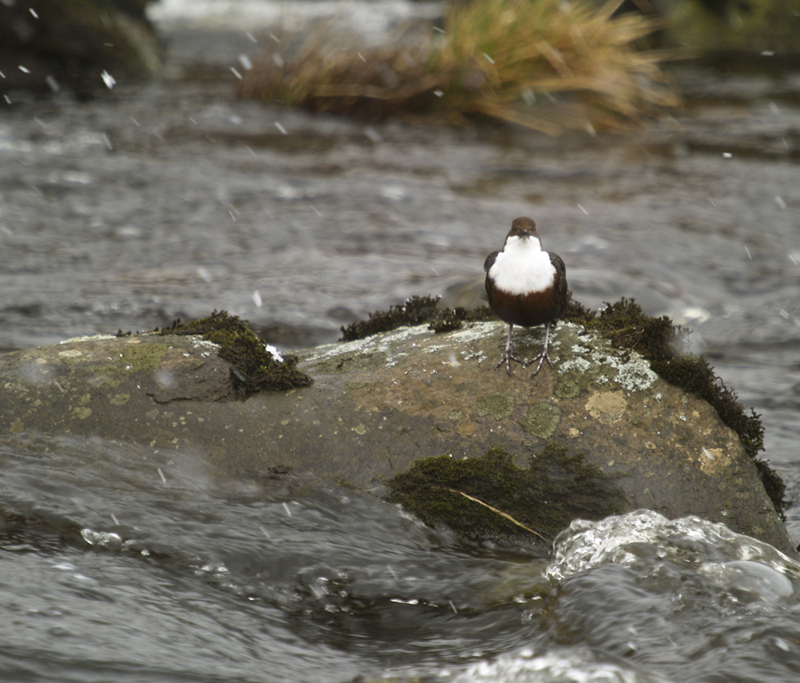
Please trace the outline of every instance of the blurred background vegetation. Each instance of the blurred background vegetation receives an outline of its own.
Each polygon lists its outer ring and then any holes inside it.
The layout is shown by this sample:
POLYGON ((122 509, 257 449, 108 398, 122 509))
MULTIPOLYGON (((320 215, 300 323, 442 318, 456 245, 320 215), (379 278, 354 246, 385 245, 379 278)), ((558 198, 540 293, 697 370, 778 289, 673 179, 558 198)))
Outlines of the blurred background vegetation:
MULTIPOLYGON (((554 134, 566 128, 594 131, 635 125, 680 105, 681 97, 664 63, 677 59, 702 59, 748 66, 756 56, 792 61, 800 51, 800 0, 652 0, 493 0, 453 0, 443 3, 439 20, 402 24, 378 46, 353 44, 322 25, 309 32, 283 32, 244 75, 238 87, 238 96, 299 106, 315 112, 344 114, 367 119, 424 115, 459 123, 469 117, 510 122, 554 134)), ((1 0, 0 13, 0 93, 21 88, 56 92, 65 86, 82 97, 109 83, 103 72, 130 79, 158 77, 164 49, 146 13, 149 0, 39 0, 35 8, 17 0, 1 0)))

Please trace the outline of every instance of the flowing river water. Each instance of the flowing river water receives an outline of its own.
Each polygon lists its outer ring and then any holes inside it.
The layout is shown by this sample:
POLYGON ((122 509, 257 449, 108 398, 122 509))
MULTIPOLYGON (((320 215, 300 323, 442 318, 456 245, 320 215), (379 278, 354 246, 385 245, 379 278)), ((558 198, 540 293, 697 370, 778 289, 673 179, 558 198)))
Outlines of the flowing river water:
MULTIPOLYGON (((0 352, 55 342, 80 334, 148 329, 222 308, 249 319, 264 337, 284 350, 335 340, 339 326, 415 294, 443 294, 448 302, 479 302, 483 258, 500 245, 514 216, 533 215, 547 248, 563 256, 574 297, 590 307, 632 296, 651 314, 667 314, 692 329, 691 344, 765 421, 767 458, 788 483, 788 531, 800 537, 800 72, 761 69, 737 74, 684 65, 674 72, 688 98, 685 109, 640 131, 619 135, 568 134, 555 139, 517 129, 394 122, 371 125, 234 100, 232 67, 240 54, 258 54, 245 28, 217 31, 171 26, 166 79, 149 85, 121 85, 79 105, 66 92, 45 101, 16 94, 0 111, 0 352)), ((452 681, 796 681, 800 673, 800 567, 754 542, 691 518, 670 524, 646 513, 603 521, 560 540, 554 560, 519 549, 467 544, 367 495, 296 477, 221 482, 199 452, 166 454, 104 440, 22 434, 0 436, 0 606, 0 671, 5 681, 342 681, 388 677, 452 681)))

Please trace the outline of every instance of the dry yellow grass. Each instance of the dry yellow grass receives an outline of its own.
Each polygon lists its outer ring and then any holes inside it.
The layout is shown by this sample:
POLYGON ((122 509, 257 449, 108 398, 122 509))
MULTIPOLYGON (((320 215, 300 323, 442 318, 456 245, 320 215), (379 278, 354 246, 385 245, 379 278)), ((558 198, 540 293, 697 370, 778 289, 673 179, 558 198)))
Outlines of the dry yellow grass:
POLYGON ((279 101, 321 112, 338 113, 367 118, 383 118, 394 115, 439 113, 455 121, 476 114, 556 134, 565 128, 598 129, 623 127, 679 103, 679 95, 659 66, 668 53, 636 47, 643 37, 658 28, 656 20, 634 13, 613 16, 621 0, 614 0, 602 6, 591 0, 476 0, 452 5, 446 14, 444 34, 430 29, 423 38, 412 40, 398 38, 391 46, 358 51, 354 49, 331 51, 324 37, 318 35, 302 46, 286 64, 274 50, 263 57, 240 83, 240 96, 262 100, 279 101))

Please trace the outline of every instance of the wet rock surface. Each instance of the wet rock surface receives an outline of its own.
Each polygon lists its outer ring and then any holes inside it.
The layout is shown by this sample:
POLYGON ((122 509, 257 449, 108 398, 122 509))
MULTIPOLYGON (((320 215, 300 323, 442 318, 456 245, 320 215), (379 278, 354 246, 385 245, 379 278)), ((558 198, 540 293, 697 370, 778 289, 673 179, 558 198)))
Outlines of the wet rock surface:
POLYGON ((748 0, 740 2, 730 2, 726 0, 658 0, 656 6, 666 21, 668 34, 673 44, 705 51, 720 51, 739 52, 742 61, 751 60, 764 50, 770 57, 776 54, 793 55, 796 61, 800 48, 800 18, 796 4, 771 0, 748 0))
MULTIPOLYGON (((11 0, 0 4, 0 93, 23 91, 53 94, 66 87, 82 98, 99 89, 113 88, 117 79, 142 79, 158 74, 162 57, 155 31, 144 15, 148 0, 40 0, 33 6, 11 0)), ((6 101, 17 99, 15 94, 6 101)))
MULTIPOLYGON (((94 435, 146 444, 159 449, 186 449, 203 455, 224 475, 265 474, 277 467, 347 483, 361 489, 385 493, 385 483, 423 458, 447 455, 454 459, 475 458, 498 446, 510 454, 514 465, 525 469, 550 443, 564 448, 567 455, 580 457, 607 477, 607 490, 618 492, 623 510, 647 507, 670 517, 697 515, 791 551, 789 538, 741 442, 705 401, 688 395, 660 379, 637 353, 618 350, 574 324, 560 323, 551 348, 557 370, 546 368, 533 379, 530 370, 515 368, 513 377, 495 367, 506 326, 496 322, 470 323, 460 330, 436 335, 425 326, 403 328, 361 340, 318 347, 301 352, 299 367, 315 379, 311 387, 284 392, 262 392, 245 401, 235 398, 229 365, 218 357, 218 347, 196 337, 139 336, 85 340, 0 355, 0 380, 5 396, 0 431, 94 435)), ((533 357, 542 343, 540 331, 514 336, 517 356, 533 357)))

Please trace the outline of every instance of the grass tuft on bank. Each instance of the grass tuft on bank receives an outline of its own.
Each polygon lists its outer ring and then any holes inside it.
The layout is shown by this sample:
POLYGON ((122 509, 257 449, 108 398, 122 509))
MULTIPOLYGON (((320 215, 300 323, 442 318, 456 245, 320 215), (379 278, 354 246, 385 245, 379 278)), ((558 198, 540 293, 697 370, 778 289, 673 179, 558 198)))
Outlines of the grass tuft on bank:
POLYGON ((622 0, 613 0, 602 5, 590 0, 474 0, 451 3, 444 18, 444 33, 431 27, 419 38, 400 37, 389 47, 337 50, 323 33, 311 37, 284 61, 281 44, 274 44, 241 80, 238 94, 243 97, 298 106, 320 113, 333 113, 368 119, 383 119, 395 115, 437 114, 458 123, 471 116, 486 117, 556 134, 567 128, 593 130, 626 127, 666 107, 678 106, 681 98, 659 64, 670 54, 642 47, 642 39, 659 27, 658 20, 633 13, 614 15, 622 0))

